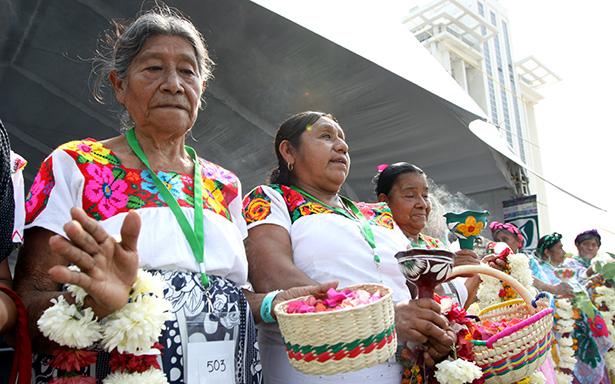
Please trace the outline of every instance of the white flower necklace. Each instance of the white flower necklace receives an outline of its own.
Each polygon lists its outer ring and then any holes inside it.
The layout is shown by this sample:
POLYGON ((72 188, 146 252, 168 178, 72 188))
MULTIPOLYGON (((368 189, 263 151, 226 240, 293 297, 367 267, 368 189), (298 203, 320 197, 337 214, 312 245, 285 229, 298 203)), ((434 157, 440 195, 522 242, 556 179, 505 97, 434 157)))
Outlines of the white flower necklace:
MULTIPOLYGON (((121 309, 98 321, 91 308, 83 308, 84 300, 87 294, 82 288, 71 284, 67 284, 67 290, 74 297, 75 303, 70 305, 62 295, 50 301, 54 304, 45 310, 37 324, 43 335, 63 347, 72 348, 57 353, 75 353, 78 357, 79 350, 92 349, 98 342, 106 352, 111 353, 111 360, 115 359, 119 361, 130 359, 144 361, 133 370, 121 365, 114 370, 103 382, 103 384, 125 383, 144 384, 160 384, 167 383, 166 376, 159 368, 157 362, 151 363, 161 352, 154 347, 160 336, 166 321, 170 319, 170 303, 163 298, 163 282, 160 277, 140 269, 130 293, 128 303, 121 309)), ((68 372, 79 371, 78 369, 63 369, 68 372)), ((78 271, 77 267, 71 265, 70 269, 78 271)))
MULTIPOLYGON (((529 260, 528 256, 522 253, 515 253, 504 243, 490 243, 487 247, 498 257, 506 262, 507 266, 505 271, 524 286, 529 287, 533 287, 533 278, 529 264, 529 260)), ((518 297, 517 293, 510 287, 506 284, 503 284, 499 279, 488 276, 484 276, 477 292, 477 297, 479 301, 479 306, 482 308, 518 297)))

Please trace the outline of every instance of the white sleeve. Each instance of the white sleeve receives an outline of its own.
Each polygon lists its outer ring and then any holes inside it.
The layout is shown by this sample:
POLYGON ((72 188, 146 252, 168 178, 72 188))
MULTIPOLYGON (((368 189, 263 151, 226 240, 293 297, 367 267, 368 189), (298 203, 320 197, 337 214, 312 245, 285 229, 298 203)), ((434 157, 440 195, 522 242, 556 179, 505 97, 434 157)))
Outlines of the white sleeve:
POLYGON ((71 220, 70 211, 72 207, 82 207, 82 193, 84 186, 84 179, 72 157, 62 150, 57 149, 45 159, 31 187, 30 192, 25 202, 26 214, 26 228, 40 227, 66 237, 63 226, 71 220))
POLYGON ((457 292, 460 303, 464 307, 468 299, 468 292, 466 286, 465 287, 466 278, 460 277, 451 280, 450 282, 455 288, 457 292))
POLYGON ((257 187, 245 196, 243 203, 244 211, 244 216, 248 229, 263 224, 272 224, 280 226, 284 228, 290 233, 291 227, 291 218, 284 197, 277 191, 267 185, 262 185, 257 187))
POLYGON ((14 207, 15 207, 14 214, 14 224, 12 234, 12 243, 23 243, 23 233, 25 221, 24 183, 23 170, 26 164, 25 160, 12 151, 10 153, 12 168, 11 178, 13 187, 14 207))
POLYGON ((243 216, 242 207, 242 187, 238 178, 237 181, 237 195, 231 202, 228 207, 231 218, 232 221, 239 230, 243 239, 247 238, 247 230, 246 223, 243 216))

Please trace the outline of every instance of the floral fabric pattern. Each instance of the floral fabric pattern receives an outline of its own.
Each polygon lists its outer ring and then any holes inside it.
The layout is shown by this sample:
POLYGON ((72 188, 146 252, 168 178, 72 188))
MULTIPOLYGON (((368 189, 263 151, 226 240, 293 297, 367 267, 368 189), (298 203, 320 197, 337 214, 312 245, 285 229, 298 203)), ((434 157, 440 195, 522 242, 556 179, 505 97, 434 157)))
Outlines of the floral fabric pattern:
MULTIPOLYGON (((336 214, 336 212, 322 204, 305 198, 302 194, 287 186, 273 184, 268 186, 276 191, 283 197, 288 209, 292 223, 305 216, 316 214, 336 214)), ((247 224, 257 222, 266 219, 271 212, 271 200, 260 185, 246 195, 243 201, 243 205, 244 217, 247 224)), ((394 221, 390 210, 385 203, 370 204, 368 203, 356 203, 358 208, 370 224, 383 227, 390 229, 394 229, 394 221)))
POLYGON ((53 162, 51 156, 43 162, 39 171, 34 180, 29 192, 28 193, 25 198, 26 222, 29 223, 33 221, 40 213, 46 205, 50 194, 55 184, 53 173, 53 162))
MULTIPOLYGON (((73 158, 85 181, 82 195, 83 207, 87 214, 97 220, 104 220, 122 212, 149 207, 161 207, 167 205, 158 190, 149 171, 124 167, 117 156, 102 144, 92 139, 86 139, 65 144, 58 148, 73 158)), ((238 196, 238 180, 235 175, 212 163, 201 159, 204 207, 230 220, 229 204, 238 196)), ((52 170, 52 157, 50 156, 43 164, 26 199, 26 223, 31 223, 45 206, 54 185, 52 170)), ((159 171, 158 176, 182 207, 194 207, 194 183, 192 175, 159 171)))
POLYGON ((417 241, 410 239, 411 243, 409 249, 413 248, 434 249, 446 249, 446 247, 439 239, 435 238, 419 233, 417 241))

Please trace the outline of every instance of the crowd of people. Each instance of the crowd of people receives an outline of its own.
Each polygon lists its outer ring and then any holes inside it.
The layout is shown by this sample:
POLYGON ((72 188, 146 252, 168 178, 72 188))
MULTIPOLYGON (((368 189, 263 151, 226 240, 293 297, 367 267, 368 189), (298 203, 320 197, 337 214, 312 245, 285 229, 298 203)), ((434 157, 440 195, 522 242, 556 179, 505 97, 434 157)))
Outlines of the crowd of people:
MULTIPOLYGON (((9 336, 15 333, 20 318, 27 317, 33 350, 32 383, 52 382, 59 372, 50 362, 55 344, 42 334, 37 323, 44 311, 60 296, 72 302, 66 283, 85 290, 83 305, 101 319, 121 310, 128 301, 140 268, 158 273, 165 283, 164 298, 170 302, 170 314, 160 338, 159 364, 169 383, 186 383, 200 362, 193 343, 218 350, 220 358, 230 363, 232 382, 239 383, 356 383, 362 381, 399 384, 403 367, 395 360, 354 372, 328 376, 306 375, 290 367, 273 309, 278 302, 310 294, 318 295, 332 287, 371 282, 384 284, 394 291, 396 333, 401 346, 408 342, 424 344, 424 362, 432 365, 449 354, 455 338, 436 301, 412 297, 394 255, 409 248, 446 248, 445 241, 423 234, 431 209, 427 175, 419 167, 403 162, 381 167, 376 176, 375 203, 354 202, 340 194, 351 164, 345 130, 332 114, 307 111, 290 116, 278 129, 273 148, 278 163, 267 183, 250 190, 244 197, 239 179, 231 172, 201 157, 186 144, 186 137, 194 125, 213 66, 202 35, 186 17, 163 6, 145 12, 127 25, 118 24, 106 35, 107 49, 102 49, 96 65, 99 84, 109 84, 125 115, 122 135, 102 140, 86 139, 63 143, 44 160, 21 207, 19 175, 26 163, 10 153, 7 134, 2 127, 1 218, 0 286, 8 293, 0 293, 0 331, 9 336), (22 242, 13 280, 5 259, 16 243, 22 242)), ((574 297, 599 278, 592 262, 600 246, 600 235, 590 231, 577 237, 578 257, 564 258, 559 234, 542 237, 531 264, 536 287, 562 297, 574 297), (574 276, 565 283, 553 272, 562 263, 574 269, 574 276)), ((579 341, 579 361, 573 372, 577 383, 608 382, 604 356, 613 344, 612 335, 602 333, 588 349, 579 341)), ((481 278, 455 278, 437 290, 467 307, 474 303, 481 278)), ((494 224, 493 239, 507 243, 517 253, 524 241, 514 225, 494 224)), ((98 351, 98 359, 81 373, 102 381, 111 371, 108 352, 98 351)), ((487 263, 501 269, 501 261, 488 257, 481 260, 473 250, 458 250, 455 265, 487 263)), ((581 318, 592 332, 598 321, 582 313, 581 318)))

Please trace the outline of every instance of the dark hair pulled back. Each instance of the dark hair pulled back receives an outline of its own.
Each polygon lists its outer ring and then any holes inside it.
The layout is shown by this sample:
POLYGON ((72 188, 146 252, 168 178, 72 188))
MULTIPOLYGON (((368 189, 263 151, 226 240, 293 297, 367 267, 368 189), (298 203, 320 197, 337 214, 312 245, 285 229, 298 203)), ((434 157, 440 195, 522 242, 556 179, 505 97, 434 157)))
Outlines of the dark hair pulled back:
POLYGON ((278 129, 274 142, 274 149, 278 163, 277 167, 273 169, 269 177, 268 183, 286 185, 290 185, 292 174, 286 162, 280 152, 279 148, 282 141, 287 140, 297 150, 300 146, 300 138, 302 134, 310 126, 317 122, 316 121, 322 117, 327 117, 337 122, 334 116, 327 113, 311 111, 305 111, 293 115, 284 121, 278 129))
POLYGON ((399 176, 406 173, 414 173, 425 174, 423 170, 412 164, 405 162, 400 162, 389 165, 374 177, 374 182, 376 185, 375 191, 377 196, 382 193, 388 195, 399 176))

